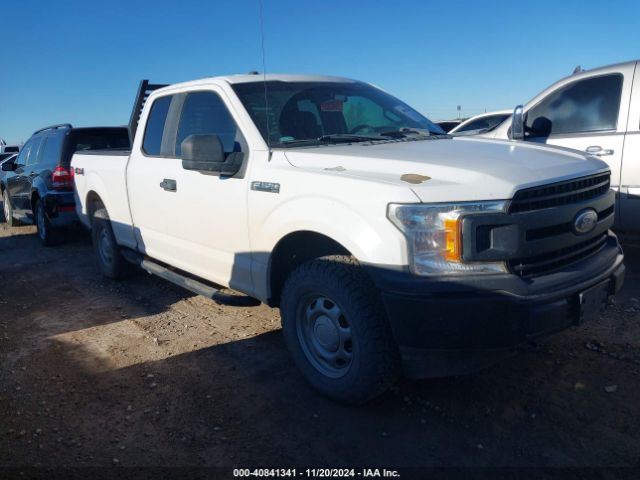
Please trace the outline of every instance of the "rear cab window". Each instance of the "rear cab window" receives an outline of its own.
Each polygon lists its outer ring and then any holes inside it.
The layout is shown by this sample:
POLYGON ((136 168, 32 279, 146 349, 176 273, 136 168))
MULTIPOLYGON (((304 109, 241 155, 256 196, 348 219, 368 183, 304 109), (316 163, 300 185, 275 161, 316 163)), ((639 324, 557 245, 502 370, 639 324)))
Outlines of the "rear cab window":
POLYGON ((170 95, 158 98, 152 104, 150 113, 147 120, 144 133, 142 149, 144 153, 150 156, 160 156, 162 149, 162 141, 169 109, 174 96, 170 95))

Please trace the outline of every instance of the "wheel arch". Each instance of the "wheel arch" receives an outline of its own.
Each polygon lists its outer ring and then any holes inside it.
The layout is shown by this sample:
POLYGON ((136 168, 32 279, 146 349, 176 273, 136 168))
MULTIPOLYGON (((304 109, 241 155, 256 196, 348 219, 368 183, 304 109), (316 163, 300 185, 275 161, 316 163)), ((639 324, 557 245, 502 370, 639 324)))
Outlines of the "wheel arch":
POLYGON ((268 286, 268 304, 272 306, 279 306, 280 298, 286 279, 292 271, 304 262, 329 255, 354 255, 344 245, 330 237, 321 233, 309 230, 300 230, 288 234, 279 240, 272 251, 269 259, 267 272, 268 286))
POLYGON ((40 200, 42 197, 38 189, 33 189, 31 193, 30 200, 30 204, 32 213, 35 215, 35 207, 36 201, 40 200))
POLYGON ((87 218, 90 224, 96 211, 101 207, 106 208, 103 200, 99 194, 94 190, 89 190, 86 195, 85 199, 86 211, 87 218))

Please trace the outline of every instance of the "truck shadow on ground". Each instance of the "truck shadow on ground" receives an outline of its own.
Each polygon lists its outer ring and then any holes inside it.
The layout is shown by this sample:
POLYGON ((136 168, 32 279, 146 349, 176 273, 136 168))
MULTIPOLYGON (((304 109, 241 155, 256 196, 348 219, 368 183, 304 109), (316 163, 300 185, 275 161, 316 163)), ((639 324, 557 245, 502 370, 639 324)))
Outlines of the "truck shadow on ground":
MULTIPOLYGON (((558 364, 549 348, 534 350, 472 376, 417 382, 401 381, 394 390, 365 406, 353 407, 337 404, 314 393, 291 363, 278 330, 247 339, 234 341, 157 360, 95 372, 96 363, 81 346, 59 348, 57 365, 66 365, 66 372, 58 380, 60 385, 75 385, 75 391, 65 404, 56 406, 58 427, 69 432, 81 432, 79 440, 71 433, 72 440, 86 445, 94 457, 106 463, 114 456, 123 464, 308 466, 312 465, 437 466, 630 464, 639 446, 638 437, 623 435, 615 449, 592 450, 611 429, 623 427, 610 411, 612 402, 600 391, 586 399, 572 384, 575 373, 558 364), (593 433, 577 440, 586 424, 593 433), (104 444, 105 448, 96 451, 89 443, 104 444)), ((595 386, 586 381, 588 391, 595 386)))

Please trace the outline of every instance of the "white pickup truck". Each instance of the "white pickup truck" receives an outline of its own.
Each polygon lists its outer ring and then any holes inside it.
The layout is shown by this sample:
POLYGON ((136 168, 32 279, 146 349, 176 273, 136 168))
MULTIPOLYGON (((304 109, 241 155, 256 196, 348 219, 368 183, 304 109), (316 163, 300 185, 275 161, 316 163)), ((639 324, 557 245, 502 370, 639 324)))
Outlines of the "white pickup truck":
POLYGON ((609 230, 614 221, 614 200, 608 164, 587 154, 523 142, 451 137, 408 105, 372 85, 347 79, 321 76, 241 75, 206 79, 158 88, 144 98, 155 86, 141 85, 130 126, 133 138, 131 151, 78 153, 73 156, 78 215, 92 233, 101 271, 111 279, 126 275, 133 261, 152 273, 220 301, 237 301, 238 296, 221 294, 219 287, 229 287, 281 310, 284 338, 297 366, 316 389, 333 398, 358 404, 386 390, 401 372, 414 379, 471 372, 505 356, 527 339, 554 332, 593 318, 624 281, 623 255, 616 237, 609 230))
MULTIPOLYGON (((616 228, 624 231, 640 233, 640 128, 640 62, 633 61, 599 68, 586 71, 582 70, 558 81, 539 94, 524 106, 525 125, 524 140, 533 143, 542 143, 576 149, 598 157, 607 162, 611 171, 611 187, 617 192, 616 211, 616 228)), ((508 119, 493 131, 486 133, 484 137, 506 139, 511 138, 511 121, 508 119)))

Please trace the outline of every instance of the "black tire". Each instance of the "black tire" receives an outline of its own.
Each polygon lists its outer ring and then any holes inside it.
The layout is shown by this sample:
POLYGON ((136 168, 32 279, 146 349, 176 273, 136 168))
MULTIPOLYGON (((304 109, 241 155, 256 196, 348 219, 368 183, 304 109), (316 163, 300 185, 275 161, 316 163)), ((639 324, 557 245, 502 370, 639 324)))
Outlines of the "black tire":
POLYGON ((13 217, 13 209, 8 196, 6 188, 3 193, 3 213, 4 221, 10 226, 19 226, 20 222, 13 217))
POLYGON ((361 404, 385 392, 396 380, 399 374, 399 358, 379 292, 354 258, 347 256, 330 256, 307 262, 295 269, 286 282, 283 290, 280 307, 285 340, 296 364, 310 384, 321 393, 333 399, 352 404, 361 404))
POLYGON ((45 246, 51 246, 59 243, 60 239, 59 231, 54 227, 51 224, 46 214, 42 200, 36 200, 33 210, 34 214, 34 218, 37 229, 38 236, 41 242, 45 246))
POLYGON ((133 271, 133 265, 124 258, 114 236, 110 220, 107 211, 103 208, 99 208, 94 214, 92 220, 92 240, 98 261, 99 267, 104 276, 113 279, 121 279, 130 276, 133 271))

